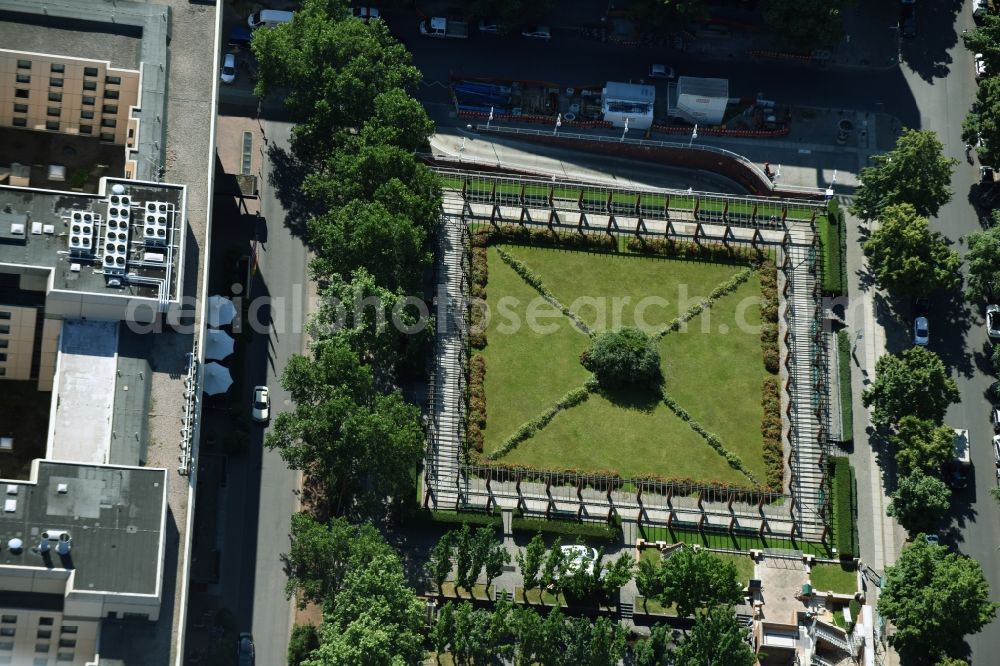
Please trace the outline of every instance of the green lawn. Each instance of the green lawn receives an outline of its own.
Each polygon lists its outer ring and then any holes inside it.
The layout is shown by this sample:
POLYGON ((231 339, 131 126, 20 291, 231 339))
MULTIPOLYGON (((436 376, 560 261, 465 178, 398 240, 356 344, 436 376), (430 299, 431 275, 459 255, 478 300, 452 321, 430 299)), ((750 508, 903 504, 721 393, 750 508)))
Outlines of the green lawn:
POLYGON ((523 246, 505 246, 506 250, 529 267, 558 299, 592 328, 597 331, 637 325, 651 332, 672 321, 697 300, 708 296, 715 287, 738 273, 742 267, 704 262, 596 253, 523 246), (648 306, 641 306, 645 298, 648 306))
POLYGON ((557 314, 559 318, 544 320, 546 324, 557 323, 560 329, 552 334, 533 332, 526 324, 526 306, 539 295, 501 260, 495 248, 489 248, 487 298, 492 315, 487 331, 487 347, 481 352, 486 359, 487 426, 484 432, 484 453, 494 451, 523 423, 543 412, 567 392, 583 384, 590 373, 579 363, 579 354, 589 346, 589 338, 574 327, 555 309, 545 304, 539 309, 557 314), (517 298, 522 305, 510 308, 520 319, 520 326, 508 326, 512 321, 499 315, 498 306, 500 298, 517 298))
POLYGON ((815 590, 823 592, 830 591, 845 594, 854 594, 857 590, 857 577, 855 569, 844 565, 832 564, 816 564, 811 569, 810 578, 812 585, 815 590))
MULTIPOLYGON (((709 444, 649 391, 593 394, 588 401, 556 415, 548 425, 502 458, 506 462, 546 469, 613 470, 625 478, 645 474, 747 485, 750 479, 731 467, 709 444)), ((711 309, 691 320, 686 330, 670 333, 660 341, 666 391, 745 464, 759 482, 766 476, 762 457, 760 387, 765 374, 758 331, 738 324, 759 325, 760 284, 755 275, 733 293, 718 300, 711 309)), ((579 362, 579 354, 588 347, 590 340, 548 304, 535 304, 537 311, 559 315, 538 321, 553 328, 548 334, 525 325, 531 312, 527 304, 537 300, 537 293, 500 259, 496 248, 489 248, 487 298, 493 315, 487 330, 486 373, 487 423, 484 452, 494 452, 520 425, 540 415, 568 391, 582 385, 589 375, 579 362)), ((659 329, 743 269, 734 265, 509 245, 503 248, 529 268, 562 303, 597 331, 645 322, 647 329, 659 329), (659 298, 636 320, 637 312, 650 297, 659 298)))
POLYGON ((754 576, 754 562, 748 555, 733 555, 722 553, 717 553, 713 552, 712 555, 717 557, 723 560, 732 562, 736 566, 737 572, 737 580, 742 584, 746 585, 754 576))
POLYGON ((688 411, 692 417, 721 439, 726 448, 740 457, 749 470, 761 483, 767 477, 762 454, 763 439, 760 429, 763 413, 761 402, 761 384, 768 374, 764 368, 760 338, 756 328, 748 329, 743 324, 753 327, 760 326, 760 284, 756 274, 734 292, 720 299, 708 310, 689 322, 686 330, 670 333, 662 339, 660 345, 666 392, 688 411))
POLYGON ((745 551, 752 549, 779 549, 797 551, 822 557, 833 557, 833 553, 825 544, 778 537, 772 535, 763 539, 751 534, 732 534, 704 530, 699 532, 693 527, 689 528, 670 527, 640 524, 639 529, 640 536, 648 541, 663 541, 670 543, 702 544, 707 547, 731 549, 745 551))

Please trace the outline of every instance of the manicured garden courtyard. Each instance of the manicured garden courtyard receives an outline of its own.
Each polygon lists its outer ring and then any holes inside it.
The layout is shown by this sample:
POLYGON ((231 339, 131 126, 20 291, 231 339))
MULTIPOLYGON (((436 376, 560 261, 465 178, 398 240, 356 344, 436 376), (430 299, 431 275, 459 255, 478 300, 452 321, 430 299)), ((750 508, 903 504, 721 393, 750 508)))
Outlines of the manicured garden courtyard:
POLYGON ((751 267, 749 261, 727 263, 514 244, 491 245, 472 270, 483 271, 489 318, 484 326, 486 346, 476 352, 486 363, 480 399, 485 399, 484 427, 480 428, 481 456, 496 462, 549 470, 613 473, 627 479, 648 476, 761 488, 769 476, 764 454, 762 385, 771 375, 765 367, 760 330, 763 270, 774 272, 773 264, 751 267), (648 334, 659 353, 662 382, 659 386, 597 386, 579 356, 590 347, 593 335, 634 326, 648 334))

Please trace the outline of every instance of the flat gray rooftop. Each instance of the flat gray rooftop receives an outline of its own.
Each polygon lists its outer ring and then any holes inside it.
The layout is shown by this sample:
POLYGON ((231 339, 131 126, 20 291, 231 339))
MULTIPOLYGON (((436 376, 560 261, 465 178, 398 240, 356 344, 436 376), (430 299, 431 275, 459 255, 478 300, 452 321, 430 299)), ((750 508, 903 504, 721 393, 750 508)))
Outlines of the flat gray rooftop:
POLYGON ((18 482, 0 485, 5 502, 4 511, 0 515, 0 536, 5 546, 0 552, 0 565, 40 567, 75 570, 74 588, 80 591, 155 594, 160 562, 160 543, 165 505, 166 469, 107 467, 39 461, 37 483, 18 482), (40 554, 36 548, 44 531, 51 535, 67 531, 71 537, 71 552, 66 556, 58 555, 54 540, 47 555, 40 554), (13 537, 21 538, 25 547, 18 553, 12 552, 5 543, 13 537), (65 484, 65 492, 60 492, 61 484, 65 484))
POLYGON ((77 21, 10 11, 0 11, 0 42, 6 49, 107 61, 115 68, 139 69, 142 32, 134 26, 109 24, 86 21, 86 3, 79 3, 80 17, 77 21))
POLYGON ((90 464, 102 464, 110 462, 112 419, 115 399, 116 363, 119 323, 115 322, 65 320, 62 327, 57 363, 58 374, 55 379, 56 406, 51 416, 50 433, 46 458, 90 464))
POLYGON ((152 376, 151 366, 147 358, 150 344, 148 335, 141 335, 130 331, 126 323, 119 324, 117 366, 112 419, 112 432, 109 462, 113 464, 137 466, 146 463, 147 453, 149 400, 152 376))
POLYGON ((159 288, 150 281, 163 280, 170 274, 169 296, 177 294, 177 274, 184 234, 183 188, 174 185, 140 184, 126 180, 116 181, 125 185, 129 214, 127 228, 109 214, 119 210, 106 195, 48 191, 0 185, 0 264, 54 269, 53 286, 55 290, 129 296, 159 299, 159 288), (153 202, 166 204, 174 211, 168 215, 167 240, 174 250, 168 252, 164 245, 150 245, 151 239, 143 235, 146 204, 153 202), (129 277, 117 285, 110 284, 103 264, 108 232, 117 229, 119 240, 112 245, 125 256, 124 271, 129 277), (83 225, 86 246, 80 250, 71 249, 72 233, 77 225, 83 225))

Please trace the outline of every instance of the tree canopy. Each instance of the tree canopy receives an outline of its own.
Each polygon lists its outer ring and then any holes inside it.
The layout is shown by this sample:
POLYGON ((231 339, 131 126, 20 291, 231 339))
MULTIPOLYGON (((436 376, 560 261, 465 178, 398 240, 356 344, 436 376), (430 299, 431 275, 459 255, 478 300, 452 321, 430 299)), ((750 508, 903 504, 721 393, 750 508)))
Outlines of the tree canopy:
POLYGON ((371 367, 361 365, 357 355, 342 338, 332 338, 314 343, 311 358, 296 355, 291 357, 282 375, 282 386, 288 391, 295 405, 294 411, 279 413, 265 439, 267 448, 278 449, 282 458, 291 468, 305 471, 314 479, 322 482, 335 493, 339 506, 348 506, 351 498, 363 498, 376 502, 388 497, 405 494, 412 484, 412 468, 423 451, 424 437, 418 408, 405 403, 398 390, 388 394, 377 392, 371 367))
POLYGON ((694 625, 684 640, 681 641, 674 653, 672 662, 674 666, 704 666, 708 664, 724 664, 728 666, 753 666, 756 662, 756 656, 745 639, 747 632, 738 622, 732 607, 723 605, 710 608, 706 611, 697 615, 694 625))
POLYGON ((958 288, 962 279, 959 270, 961 261, 957 253, 950 248, 946 239, 939 233, 930 231, 927 219, 918 215, 911 204, 892 204, 881 211, 881 223, 864 244, 863 249, 876 284, 897 296, 925 296, 935 292, 958 288))
POLYGON ((895 431, 889 438, 895 450, 895 456, 900 474, 905 475, 917 470, 929 475, 937 474, 942 468, 952 460, 954 453, 954 432, 950 427, 938 424, 931 420, 918 418, 914 416, 905 416, 900 418, 895 431))
MULTIPOLYGON (((348 10, 344 0, 305 0, 291 22, 253 33, 252 49, 258 65, 255 93, 260 97, 280 90, 285 104, 297 123, 293 131, 293 147, 297 155, 308 163, 331 152, 345 128, 359 128, 377 113, 385 113, 385 108, 379 109, 376 100, 382 94, 396 89, 407 91, 414 89, 420 80, 420 72, 412 66, 409 52, 393 38, 384 22, 347 20, 348 10)), ((414 120, 413 116, 406 115, 408 121, 414 120)))
POLYGON ((981 53, 985 60, 988 72, 1000 72, 1000 18, 995 14, 986 14, 979 18, 979 25, 970 30, 963 32, 961 36, 965 47, 973 53, 981 53))
POLYGON ((1000 165, 1000 77, 992 76, 980 81, 976 94, 976 102, 962 123, 962 139, 965 143, 975 146, 980 163, 988 165, 1000 165))
POLYGON ((968 272, 966 287, 966 296, 971 301, 987 301, 993 293, 1000 294, 1000 233, 1000 227, 994 226, 984 231, 973 233, 967 237, 968 251, 965 256, 968 272))
POLYGON ((900 523, 911 535, 923 532, 935 532, 947 514, 950 507, 951 491, 945 483, 938 478, 926 475, 918 469, 900 478, 896 489, 892 494, 886 513, 898 519, 900 523))
POLYGON ((630 385, 654 385, 659 383, 661 377, 659 353, 654 341, 639 329, 630 326, 616 331, 607 331, 599 334, 593 341, 590 348, 581 354, 581 361, 586 368, 594 373, 600 383, 605 387, 614 388, 630 385))
POLYGON ((938 423, 942 421, 949 405, 961 400, 957 386, 938 355, 924 347, 917 346, 904 350, 900 355, 886 354, 879 358, 876 364, 876 380, 862 395, 863 404, 867 407, 872 407, 872 421, 879 426, 897 422, 905 416, 910 415, 938 423))
POLYGON ((676 604, 678 616, 691 616, 698 608, 734 605, 743 600, 743 586, 738 580, 738 574, 735 566, 731 561, 723 560, 707 551, 685 547, 674 552, 665 560, 654 563, 646 559, 641 562, 636 577, 640 593, 645 597, 654 597, 665 605, 676 604))
POLYGON ((807 54, 818 48, 826 48, 835 43, 843 35, 843 9, 852 4, 853 0, 761 0, 759 7, 763 20, 771 35, 776 47, 794 52, 807 54))
POLYGON ((850 209, 851 213, 867 221, 882 217, 886 209, 897 204, 910 204, 919 218, 937 215, 941 206, 950 201, 953 193, 950 187, 951 176, 957 161, 943 155, 943 145, 932 130, 904 129, 892 151, 872 157, 876 165, 863 168, 860 175, 861 184, 856 190, 850 209))
POLYGON ((889 641, 898 651, 925 664, 948 654, 955 654, 965 635, 977 633, 995 617, 997 605, 990 601, 990 589, 978 562, 953 552, 943 546, 926 543, 921 537, 903 550, 897 562, 886 569, 885 584, 878 601, 878 611, 895 625, 895 632, 889 635, 889 641))

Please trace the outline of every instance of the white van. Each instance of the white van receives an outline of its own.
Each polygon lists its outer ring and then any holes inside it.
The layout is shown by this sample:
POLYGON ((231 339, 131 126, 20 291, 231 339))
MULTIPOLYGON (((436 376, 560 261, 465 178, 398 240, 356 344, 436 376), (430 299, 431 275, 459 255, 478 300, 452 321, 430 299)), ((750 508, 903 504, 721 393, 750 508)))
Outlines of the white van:
POLYGON ((250 28, 255 29, 261 27, 273 27, 285 23, 291 22, 293 18, 293 12, 280 10, 267 9, 263 9, 250 15, 247 22, 250 28))

